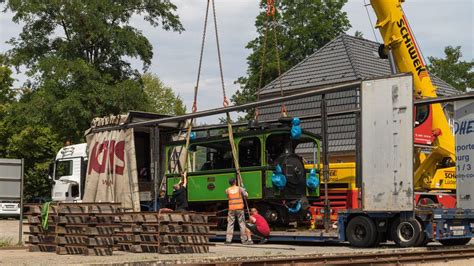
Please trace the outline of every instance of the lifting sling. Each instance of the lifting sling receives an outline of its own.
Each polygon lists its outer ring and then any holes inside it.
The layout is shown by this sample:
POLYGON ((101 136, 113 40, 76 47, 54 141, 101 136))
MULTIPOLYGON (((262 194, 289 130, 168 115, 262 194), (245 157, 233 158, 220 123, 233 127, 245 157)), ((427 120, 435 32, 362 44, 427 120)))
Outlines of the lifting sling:
MULTIPOLYGON (((230 104, 226 95, 224 82, 222 62, 221 57, 217 23, 216 13, 214 0, 208 0, 206 10, 204 26, 202 39, 200 59, 198 69, 198 73, 197 80, 194 92, 194 100, 192 110, 193 113, 197 111, 197 96, 201 71, 203 54, 205 44, 205 40, 207 27, 209 8, 210 3, 212 2, 213 15, 217 48, 219 66, 221 81, 222 90, 223 96, 223 106, 226 107, 230 104)), ((238 156, 233 135, 232 123, 229 112, 226 112, 226 116, 230 147, 231 145, 232 155, 236 172, 236 179, 239 186, 244 186, 243 181, 241 176, 240 165, 238 160, 238 156)), ((192 128, 193 121, 191 120, 188 126, 186 137, 186 142, 184 152, 185 164, 183 168, 184 170, 181 176, 181 182, 187 182, 187 173, 188 169, 187 165, 188 161, 187 157, 190 143, 190 139, 192 128)), ((250 215, 248 204, 245 197, 243 197, 245 207, 247 211, 250 215)))
MULTIPOLYGON (((233 131, 232 122, 229 112, 226 112, 226 117, 228 130, 229 142, 231 147, 235 170, 236 170, 236 175, 237 185, 244 187, 244 184, 241 176, 240 165, 238 160, 238 156, 233 135, 233 131)), ((221 82, 223 97, 223 106, 228 108, 229 103, 228 98, 227 100, 224 82, 223 71, 221 56, 220 49, 220 45, 218 33, 217 21, 215 8, 215 4, 214 0, 210 0, 212 1, 214 23, 215 29, 215 33, 217 49, 219 66, 221 82)), ((249 215, 250 213, 246 197, 243 197, 244 204, 249 215)))
MULTIPOLYGON (((201 45, 200 56, 196 84, 194 90, 194 98, 192 108, 192 113, 195 113, 197 110, 197 98, 199 86, 201 70, 202 68, 202 63, 204 50, 207 26, 209 7, 210 0, 208 0, 206 10, 205 17, 204 26, 201 45)), ((183 149, 184 154, 183 156, 185 159, 184 165, 182 169, 183 171, 181 174, 181 183, 187 182, 188 164, 188 152, 189 148, 193 122, 192 118, 189 122, 186 135, 186 140, 184 150, 183 149)), ((178 160, 179 162, 179 157, 178 160)))
MULTIPOLYGON (((257 101, 261 100, 260 99, 260 90, 262 89, 264 66, 265 68, 265 62, 267 45, 268 33, 269 25, 272 24, 273 37, 277 62, 278 77, 277 78, 281 96, 284 96, 282 83, 281 78, 281 65, 278 44, 276 26, 277 28, 276 13, 275 0, 267 0, 267 9, 266 13, 267 17, 267 20, 265 24, 264 38, 261 58, 261 62, 259 76, 259 82, 257 90, 257 101)), ((281 111, 282 117, 287 117, 288 115, 285 103, 283 101, 281 107, 281 111)), ((259 112, 258 106, 255 110, 255 120, 258 120, 259 112)))

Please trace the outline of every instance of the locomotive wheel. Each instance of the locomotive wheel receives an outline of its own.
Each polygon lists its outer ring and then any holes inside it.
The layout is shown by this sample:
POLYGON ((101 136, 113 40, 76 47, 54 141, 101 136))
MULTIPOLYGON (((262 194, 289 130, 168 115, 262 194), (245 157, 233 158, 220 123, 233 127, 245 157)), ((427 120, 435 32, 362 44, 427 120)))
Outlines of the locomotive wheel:
POLYGON ((265 210, 263 214, 263 217, 265 217, 266 221, 272 224, 276 223, 278 221, 279 217, 279 215, 277 211, 271 208, 269 208, 265 210))
POLYGON ((374 222, 369 218, 365 216, 357 216, 350 220, 346 229, 346 236, 350 244, 355 247, 370 247, 375 245, 377 240, 377 236, 378 234, 374 222))
POLYGON ((471 240, 471 238, 459 238, 457 239, 449 239, 439 240, 440 243, 444 246, 451 246, 460 245, 464 245, 468 244, 471 240))
POLYGON ((400 247, 413 247, 420 243, 420 239, 422 236, 422 231, 420 223, 414 218, 409 218, 405 220, 398 218, 392 223, 391 229, 391 233, 393 241, 400 247))

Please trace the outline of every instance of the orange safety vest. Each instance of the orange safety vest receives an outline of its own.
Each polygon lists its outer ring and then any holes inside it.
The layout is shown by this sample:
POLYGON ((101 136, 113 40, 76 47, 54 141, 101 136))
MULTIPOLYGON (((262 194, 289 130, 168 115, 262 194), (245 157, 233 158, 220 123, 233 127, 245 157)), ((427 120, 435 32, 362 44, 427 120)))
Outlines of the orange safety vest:
POLYGON ((228 188, 227 191, 228 202, 229 206, 229 210, 243 210, 244 208, 244 204, 240 187, 239 187, 235 185, 233 186, 228 188))

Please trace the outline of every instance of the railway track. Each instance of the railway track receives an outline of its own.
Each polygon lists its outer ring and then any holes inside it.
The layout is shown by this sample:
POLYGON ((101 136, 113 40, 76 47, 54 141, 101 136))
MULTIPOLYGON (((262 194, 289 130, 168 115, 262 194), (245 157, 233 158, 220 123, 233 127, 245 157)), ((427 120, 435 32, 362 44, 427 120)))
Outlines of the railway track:
POLYGON ((440 248, 424 250, 398 250, 393 252, 385 251, 380 252, 348 253, 327 256, 321 255, 301 256, 269 257, 255 258, 251 259, 245 258, 230 258, 224 261, 202 262, 184 263, 188 265, 210 265, 223 266, 268 265, 313 265, 317 264, 344 265, 369 265, 393 263, 401 264, 408 263, 423 263, 439 261, 451 261, 463 259, 469 259, 474 258, 474 246, 470 247, 448 248, 440 248))
POLYGON ((7 246, 5 247, 0 247, 0 251, 7 250, 25 250, 29 248, 26 246, 7 246))

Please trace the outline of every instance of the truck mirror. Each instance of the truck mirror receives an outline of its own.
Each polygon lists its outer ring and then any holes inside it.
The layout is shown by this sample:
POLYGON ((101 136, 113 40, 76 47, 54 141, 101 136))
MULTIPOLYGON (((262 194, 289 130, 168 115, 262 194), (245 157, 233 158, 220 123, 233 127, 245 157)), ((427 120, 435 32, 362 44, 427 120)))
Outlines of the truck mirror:
POLYGON ((48 179, 51 180, 53 179, 54 169, 54 162, 51 162, 48 167, 48 179))

